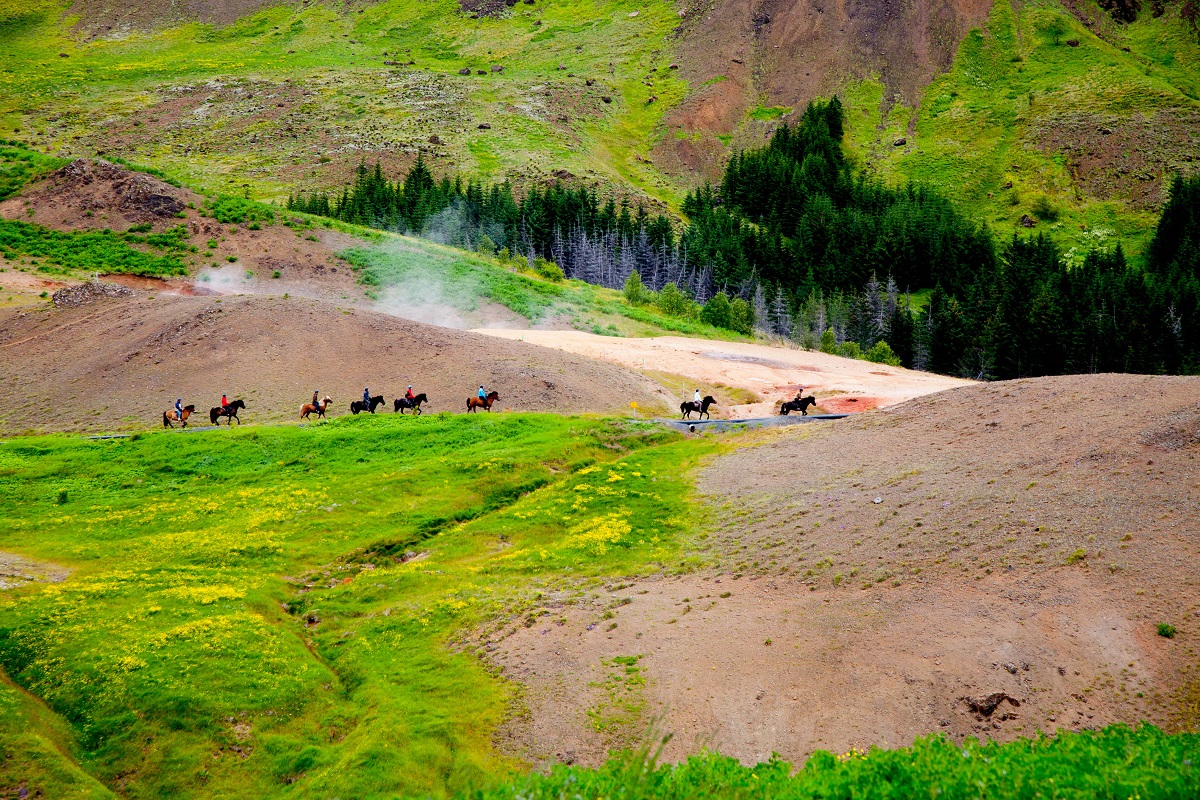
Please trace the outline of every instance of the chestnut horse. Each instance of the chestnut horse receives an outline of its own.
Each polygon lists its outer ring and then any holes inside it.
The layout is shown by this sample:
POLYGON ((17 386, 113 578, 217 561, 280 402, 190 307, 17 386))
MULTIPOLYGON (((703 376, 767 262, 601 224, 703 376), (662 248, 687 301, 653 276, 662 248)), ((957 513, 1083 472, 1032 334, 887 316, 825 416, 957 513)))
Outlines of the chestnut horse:
POLYGON ((467 403, 467 412, 472 413, 478 408, 483 408, 490 413, 490 408, 499 398, 497 391, 492 391, 486 397, 486 399, 481 399, 476 396, 468 398, 467 403))
POLYGON ((332 402, 330 397, 326 396, 320 404, 305 403, 301 408, 299 415, 301 419, 308 419, 310 414, 315 412, 318 416, 318 419, 324 418, 326 410, 332 402))
MULTIPOLYGON (((181 427, 186 427, 187 421, 190 415, 195 412, 194 404, 183 407, 181 420, 181 427)), ((175 410, 163 411, 163 426, 174 428, 172 420, 176 419, 175 414, 175 410)))
POLYGON ((415 416, 422 414, 421 407, 422 404, 428 402, 427 393, 419 393, 410 400, 406 398, 397 398, 394 402, 394 411, 398 413, 404 413, 408 409, 412 409, 415 416))

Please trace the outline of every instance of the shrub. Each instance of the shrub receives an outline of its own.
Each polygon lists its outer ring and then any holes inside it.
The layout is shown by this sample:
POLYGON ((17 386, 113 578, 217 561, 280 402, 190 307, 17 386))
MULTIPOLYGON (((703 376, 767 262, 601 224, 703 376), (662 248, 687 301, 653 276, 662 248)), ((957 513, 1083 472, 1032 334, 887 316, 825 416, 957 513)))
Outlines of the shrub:
POLYGON ((835 334, 832 328, 828 328, 821 334, 819 348, 821 352, 829 354, 837 354, 837 347, 835 334))
POLYGON ((655 298, 655 293, 647 288, 643 283, 638 271, 634 270, 626 280, 623 289, 623 293, 628 303, 632 305, 638 305, 653 302, 655 298))
POLYGON ((658 294, 658 307, 664 313, 671 316, 684 317, 691 317, 695 304, 673 283, 668 283, 658 294))
POLYGON ((1165 623, 1159 623, 1157 626, 1157 634, 1162 637, 1170 639, 1174 638, 1177 632, 1175 626, 1165 623))
POLYGON ((749 302, 741 298, 735 298, 731 303, 730 315, 731 329, 744 335, 751 335, 756 321, 753 307, 749 302))
POLYGON ((836 347, 836 354, 847 358, 860 359, 864 359, 864 354, 861 348, 857 342, 851 340, 842 343, 836 347))
POLYGON ((728 297, 724 292, 719 292, 703 306, 700 315, 701 321, 718 328, 732 329, 732 307, 728 297))
POLYGON ((874 345, 866 354, 866 360, 876 363, 886 364, 892 366, 901 366, 901 360, 895 354, 889 344, 885 341, 881 340, 874 345))
POLYGON ((1059 217, 1059 211, 1046 196, 1042 195, 1034 200, 1031 206, 1031 210, 1036 217, 1040 220, 1048 222, 1056 221, 1059 217))
POLYGON ((534 261, 534 269, 537 275, 552 282, 561 282, 565 277, 563 270, 556 264, 538 256, 534 261))
POLYGON ((479 253, 487 255, 493 255, 496 251, 496 244, 487 234, 483 234, 480 238, 476 248, 479 253))
POLYGON ((207 213, 219 222, 228 224, 252 222, 271 223, 275 221, 275 212, 264 204, 242 198, 227 196, 219 196, 209 200, 206 206, 207 213))

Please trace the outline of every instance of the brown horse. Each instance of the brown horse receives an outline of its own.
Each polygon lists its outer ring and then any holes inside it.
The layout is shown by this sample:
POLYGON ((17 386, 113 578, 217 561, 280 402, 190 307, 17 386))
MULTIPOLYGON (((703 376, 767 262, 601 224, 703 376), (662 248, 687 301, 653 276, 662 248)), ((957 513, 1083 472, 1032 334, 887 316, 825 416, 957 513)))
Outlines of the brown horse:
POLYGON ((319 419, 324 417, 327 409, 332 401, 329 396, 325 396, 322 403, 318 404, 306 403, 301 407, 299 415, 301 419, 308 419, 310 414, 315 412, 319 419))
POLYGON ((467 401, 467 412, 472 413, 478 408, 483 408, 490 413, 490 408, 499 398, 497 391, 492 391, 486 397, 486 399, 481 399, 477 397, 470 397, 467 401))
MULTIPOLYGON (((181 422, 181 427, 186 427, 187 421, 191 414, 195 412, 195 405, 188 405, 183 408, 181 419, 176 420, 181 422)), ((176 419, 174 409, 163 412, 163 427, 174 427, 172 420, 176 419)))

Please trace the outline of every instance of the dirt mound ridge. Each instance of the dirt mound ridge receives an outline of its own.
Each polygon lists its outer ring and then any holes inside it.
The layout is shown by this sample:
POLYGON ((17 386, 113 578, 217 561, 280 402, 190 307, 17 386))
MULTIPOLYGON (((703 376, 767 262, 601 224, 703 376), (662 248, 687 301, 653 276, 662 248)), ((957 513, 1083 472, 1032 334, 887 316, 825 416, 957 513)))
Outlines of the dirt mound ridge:
POLYGON ((18 195, 0 203, 0 216, 12 219, 21 219, 61 229, 106 227, 121 231, 134 224, 167 222, 185 210, 189 201, 194 204, 202 198, 190 191, 173 186, 153 176, 102 160, 76 159, 18 195), (35 211, 32 219, 27 218, 26 208, 35 211))
POLYGON ((641 654, 646 718, 660 714, 659 730, 676 734, 665 755, 677 759, 705 744, 748 761, 761 761, 775 749, 788 759, 802 759, 814 750, 904 744, 927 732, 1009 739, 1059 728, 1080 729, 1146 719, 1174 730, 1198 725, 1194 648, 1200 633, 1200 573, 1195 569, 1200 517, 1200 378, 1093 374, 972 386, 923 397, 885 411, 754 435, 749 446, 716 459, 696 477, 715 515, 697 549, 714 566, 704 574, 617 585, 551 612, 563 625, 538 625, 491 644, 510 677, 531 683, 529 720, 512 725, 514 748, 537 760, 599 761, 615 742, 596 734, 587 712, 606 713, 604 686, 617 656, 641 654), (1179 628, 1172 640, 1156 634, 1160 621, 1179 628), (984 714, 996 697, 1008 700, 984 714))
POLYGON ((91 281, 84 283, 67 286, 54 292, 51 299, 53 304, 56 308, 69 308, 87 304, 100 298, 127 297, 134 293, 131 289, 115 284, 96 281, 91 281))
POLYGON ((0 407, 0 431, 11 434, 29 429, 88 431, 148 428, 160 423, 161 414, 178 396, 204 410, 216 403, 222 393, 247 400, 246 422, 290 421, 316 388, 334 398, 334 414, 341 417, 366 386, 392 403, 410 383, 430 396, 429 410, 459 412, 481 382, 500 393, 497 411, 627 412, 630 400, 651 408, 662 405, 657 387, 644 378, 618 367, 524 343, 504 341, 307 299, 239 295, 221 298, 137 294, 130 298, 99 298, 77 307, 20 312, 0 310, 0 392, 20 400, 0 407))

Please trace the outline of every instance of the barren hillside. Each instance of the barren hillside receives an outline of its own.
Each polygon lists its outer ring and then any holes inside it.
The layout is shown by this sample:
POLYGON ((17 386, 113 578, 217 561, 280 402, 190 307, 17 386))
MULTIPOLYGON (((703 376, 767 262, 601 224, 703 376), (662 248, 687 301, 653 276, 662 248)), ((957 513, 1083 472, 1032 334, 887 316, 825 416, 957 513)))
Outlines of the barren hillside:
POLYGON ((677 759, 705 744, 753 762, 777 752, 796 760, 819 748, 841 752, 874 744, 899 746, 928 731, 1006 739, 1064 727, 1075 729, 1148 719, 1170 727, 1194 727, 1198 686, 1192 671, 1200 613, 1196 520, 1200 515, 1200 379, 1100 375, 1029 380, 961 388, 838 422, 763 433, 753 443, 714 460, 699 476, 699 487, 713 514, 711 530, 700 537, 698 552, 710 565, 699 573, 609 586, 580 605, 551 610, 563 624, 536 624, 492 643, 508 677, 528 683, 530 716, 512 726, 513 746, 536 760, 602 760, 608 747, 636 738, 647 719, 660 716, 659 730, 676 734, 666 753, 677 759), (638 722, 602 734, 590 723, 609 706, 605 686, 621 671, 616 656, 636 656, 647 681, 638 722), (1159 622, 1178 626, 1173 640, 1155 634, 1159 622))
POLYGON ((291 420, 316 388, 335 399, 333 414, 346 414, 351 400, 360 399, 364 386, 387 397, 387 412, 409 384, 431 397, 427 410, 460 412, 481 382, 501 394, 497 410, 584 412, 623 412, 632 399, 651 409, 661 405, 659 389, 648 380, 620 368, 520 342, 508 342, 307 299, 240 295, 225 297, 189 297, 139 292, 124 298, 98 298, 74 307, 0 311, 0 387, 10 398, 22 398, 0 409, 3 430, 9 434, 29 430, 85 430, 137 429, 161 425, 161 414, 178 396, 206 411, 224 394, 247 400, 246 422, 291 420))

